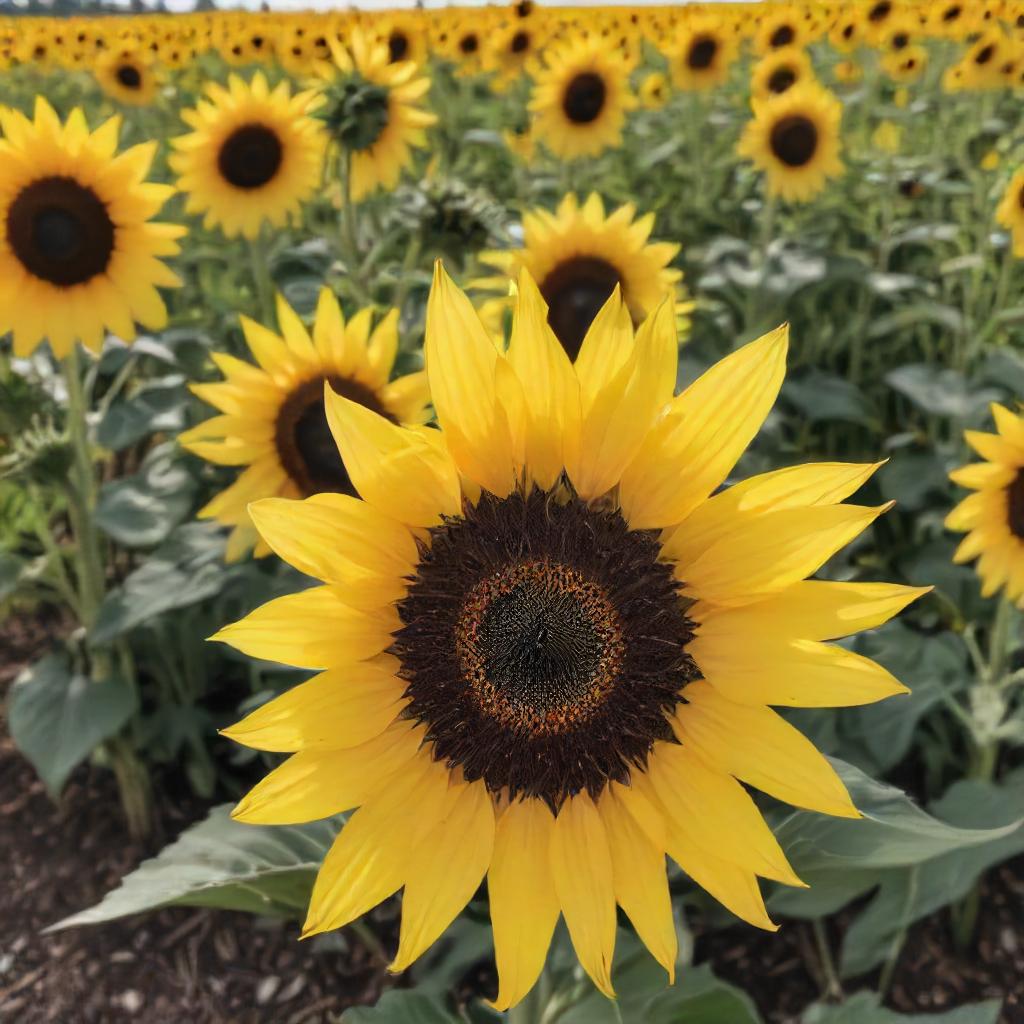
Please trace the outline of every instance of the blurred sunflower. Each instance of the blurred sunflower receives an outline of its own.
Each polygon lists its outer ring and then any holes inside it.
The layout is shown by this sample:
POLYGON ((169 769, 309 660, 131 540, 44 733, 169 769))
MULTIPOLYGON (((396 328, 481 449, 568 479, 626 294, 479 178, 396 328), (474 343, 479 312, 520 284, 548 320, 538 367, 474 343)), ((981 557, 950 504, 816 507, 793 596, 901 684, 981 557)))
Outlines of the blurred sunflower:
POLYGON ((863 41, 864 33, 863 15, 861 8, 844 6, 839 12, 828 34, 829 41, 833 48, 842 53, 849 53, 856 49, 863 41))
POLYGON ((630 67, 627 61, 606 43, 596 38, 578 36, 551 49, 546 55, 544 65, 536 71, 529 107, 534 116, 534 135, 556 156, 567 160, 596 155, 606 149, 619 145, 627 112, 635 107, 637 102, 629 90, 630 67))
POLYGON ((96 79, 105 93, 119 103, 134 106, 143 106, 151 104, 156 94, 157 80, 151 61, 145 52, 132 45, 105 52, 95 63, 96 79))
POLYGON ((736 54, 737 45, 734 36, 723 28, 723 24, 717 19, 709 17, 694 17, 687 22, 669 54, 669 65, 674 86, 682 90, 704 90, 714 88, 727 80, 732 62, 736 54))
POLYGON ((155 141, 116 154, 120 118, 110 119, 91 133, 81 110, 76 108, 63 124, 46 100, 37 96, 33 121, 16 111, 0 108, 0 333, 12 332, 15 355, 26 356, 47 338, 57 359, 68 355, 77 339, 97 353, 108 329, 129 343, 136 337, 135 321, 154 331, 167 325, 167 310, 157 288, 180 286, 180 280, 160 259, 178 253, 183 226, 150 222, 173 192, 172 187, 144 181, 156 151, 155 141))
POLYGON ((307 115, 315 102, 315 92, 307 91, 292 96, 286 80, 270 90, 262 73, 255 74, 250 85, 234 74, 229 78, 227 90, 214 82, 207 87, 207 99, 180 115, 194 131, 171 141, 176 151, 168 161, 178 176, 178 187, 188 195, 186 211, 203 214, 206 229, 217 227, 228 237, 241 236, 256 238, 265 222, 278 228, 299 210, 320 184, 325 137, 318 122, 307 115))
POLYGON ((539 207, 523 214, 523 249, 481 253, 481 261, 501 272, 497 277, 481 279, 474 284, 502 294, 485 311, 495 327, 495 315, 507 308, 509 287, 525 269, 536 283, 548 308, 548 324, 571 359, 576 357, 590 324, 617 287, 635 325, 645 319, 668 294, 677 296, 680 316, 689 311, 681 283, 682 272, 669 266, 681 247, 675 243, 649 241, 655 222, 653 213, 637 218, 634 204, 625 204, 606 216, 602 199, 593 192, 581 207, 575 194, 565 196, 554 213, 539 207))
POLYGON ((1017 258, 1024 258, 1024 169, 1020 169, 1012 177, 997 208, 996 215, 997 222, 1011 232, 1013 252, 1017 258))
POLYGON ((757 52, 764 54, 776 49, 792 46, 802 47, 806 41, 806 27, 798 9, 786 4, 780 4, 770 13, 763 17, 755 35, 754 45, 757 52))
POLYGON ((786 47, 767 53, 753 68, 751 79, 751 94, 754 99, 762 100, 785 92, 798 84, 814 80, 814 74, 810 59, 806 51, 795 47, 786 47))
POLYGON ((441 432, 404 429, 338 394, 326 393, 327 420, 361 499, 263 500, 251 508, 258 531, 275 553, 324 584, 267 604, 215 636, 251 656, 324 671, 243 719, 226 734, 247 746, 293 755, 252 790, 233 812, 242 822, 292 824, 356 808, 327 854, 312 893, 304 935, 340 928, 404 887, 395 971, 404 970, 437 940, 487 878, 499 982, 495 1005, 501 1011, 522 1001, 540 975, 557 920, 563 915, 582 967, 609 997, 618 904, 671 979, 678 951, 664 855, 742 919, 773 931, 756 879, 802 885, 742 783, 818 813, 857 817, 841 779, 807 739, 768 706, 857 706, 907 691, 885 669, 843 647, 823 643, 885 622, 923 592, 907 587, 805 580, 885 510, 842 503, 876 467, 838 464, 800 466, 759 476, 715 494, 768 414, 785 375, 786 329, 741 347, 674 398, 677 338, 667 302, 636 333, 616 292, 593 324, 574 366, 550 332, 542 298, 527 273, 521 276, 509 351, 498 350, 464 297, 439 270, 428 305, 425 356, 441 432))
POLYGON ((646 109, 659 109, 667 103, 669 96, 669 84, 665 75, 659 72, 651 72, 644 77, 638 89, 638 95, 641 105, 646 109))
POLYGON ((1019 603, 1024 595, 1024 419, 997 403, 991 406, 997 432, 966 431, 964 437, 967 443, 985 461, 964 466, 949 475, 953 482, 974 492, 947 515, 946 525, 949 530, 967 533, 954 555, 954 561, 961 563, 978 559, 976 570, 982 582, 982 595, 988 598, 1004 587, 1007 598, 1019 603))
POLYGON ((393 12, 383 19, 374 27, 379 40, 387 46, 390 63, 396 64, 410 61, 418 65, 425 65, 428 54, 427 38, 418 18, 399 12, 393 12))
POLYGON ((391 62, 388 47, 357 29, 352 32, 347 47, 331 41, 333 63, 322 63, 318 72, 327 83, 321 88, 325 103, 321 110, 330 137, 351 160, 349 185, 353 200, 358 201, 380 188, 391 189, 397 184, 402 172, 412 162, 412 149, 427 146, 426 128, 436 123, 437 117, 419 104, 430 89, 430 78, 417 76, 419 69, 413 61, 391 62))
POLYGON ((795 201, 808 201, 824 188, 827 180, 842 174, 843 166, 839 158, 841 105, 837 98, 828 91, 814 83, 806 83, 755 105, 753 118, 747 125, 737 147, 738 154, 749 159, 766 174, 768 194, 795 201))
POLYGON ((530 23, 518 19, 495 33, 489 42, 485 64, 487 69, 496 73, 492 85, 498 91, 503 91, 520 79, 528 62, 534 60, 542 42, 537 29, 530 23))
POLYGON ((178 441, 189 451, 215 464, 246 467, 237 480, 202 509, 198 515, 232 527, 227 549, 227 560, 235 561, 255 546, 258 558, 270 550, 258 540, 247 510, 249 503, 270 496, 309 497, 329 508, 333 495, 354 494, 348 464, 342 461, 330 437, 324 411, 324 386, 393 423, 419 424, 427 420, 429 400, 423 371, 390 380, 398 346, 397 311, 392 310, 371 332, 372 312, 365 308, 346 323, 335 297, 325 288, 320 294, 312 336, 290 306, 279 296, 277 306, 280 335, 247 318, 241 318, 244 335, 258 367, 223 353, 213 353, 213 361, 225 376, 224 382, 193 385, 191 390, 222 413, 181 434, 178 441))
POLYGON ((906 83, 917 80, 926 69, 928 62, 928 52, 923 45, 913 44, 901 50, 887 53, 881 61, 881 66, 885 73, 895 82, 906 83))

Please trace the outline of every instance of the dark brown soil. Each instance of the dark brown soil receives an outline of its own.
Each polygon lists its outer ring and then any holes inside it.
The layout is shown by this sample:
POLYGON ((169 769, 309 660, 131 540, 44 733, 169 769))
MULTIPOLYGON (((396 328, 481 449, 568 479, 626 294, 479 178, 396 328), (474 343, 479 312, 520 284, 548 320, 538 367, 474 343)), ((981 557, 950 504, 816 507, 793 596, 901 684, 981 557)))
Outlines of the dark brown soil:
MULTIPOLYGON (((110 773, 84 766, 75 772, 57 808, 3 730, 0 734, 0 1020, 29 1024, 104 1024, 128 1021, 163 1024, 328 1024, 349 1006, 374 1002, 388 982, 383 960, 347 933, 348 950, 321 950, 297 941, 298 927, 228 912, 175 908, 91 928, 43 936, 42 928, 97 901, 126 873, 206 812, 203 803, 163 787, 157 834, 145 845, 126 840, 110 773)), ((956 952, 946 914, 939 914, 913 929, 893 978, 887 1004, 904 1012, 934 1012, 991 997, 1004 999, 1003 1024, 1024 1024, 1024 857, 993 871, 986 883, 977 941, 967 956, 956 952)), ((810 925, 788 921, 775 936, 740 927, 697 937, 697 959, 750 993, 770 1024, 794 1024, 804 1008, 828 990, 810 925)), ((0 625, 0 697, 22 666, 38 656, 60 624, 16 618, 0 625)), ((847 992, 877 985, 877 976, 846 986, 847 992)), ((842 920, 828 923, 834 949, 842 920)))

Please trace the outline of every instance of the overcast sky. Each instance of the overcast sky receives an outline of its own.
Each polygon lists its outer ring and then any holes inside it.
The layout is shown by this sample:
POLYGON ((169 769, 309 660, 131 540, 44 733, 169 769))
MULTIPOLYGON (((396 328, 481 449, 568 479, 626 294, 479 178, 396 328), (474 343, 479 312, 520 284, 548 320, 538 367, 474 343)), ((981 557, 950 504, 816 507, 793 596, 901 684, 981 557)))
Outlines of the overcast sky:
MULTIPOLYGON (((275 10, 344 9, 349 4, 335 0, 269 0, 269 6, 275 10)), ((415 5, 414 0, 356 0, 352 5, 363 10, 372 10, 402 8, 411 8, 415 5)), ((194 5, 194 0, 164 0, 170 10, 191 10, 194 5)), ((231 3, 218 0, 219 6, 242 6, 257 9, 260 5, 260 0, 236 0, 231 3)), ((622 0, 586 0, 585 6, 600 5, 621 4, 622 0)), ((449 6, 448 0, 425 0, 425 6, 429 8, 438 8, 449 6)), ((459 0, 459 6, 482 4, 486 0, 459 0)), ((573 0, 560 0, 559 6, 571 6, 576 5, 573 0)), ((633 0, 639 6, 651 5, 652 0, 633 0)), ((703 0, 703 2, 722 2, 722 0, 703 0)))

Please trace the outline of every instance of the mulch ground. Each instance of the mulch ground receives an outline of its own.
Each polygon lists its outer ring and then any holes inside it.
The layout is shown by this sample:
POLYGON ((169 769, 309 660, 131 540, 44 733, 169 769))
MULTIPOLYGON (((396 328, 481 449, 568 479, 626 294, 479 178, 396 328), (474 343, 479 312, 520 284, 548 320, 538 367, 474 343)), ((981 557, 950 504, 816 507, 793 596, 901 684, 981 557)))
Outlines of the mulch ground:
MULTIPOLYGON (((48 925, 95 902, 133 868, 205 813, 205 805, 165 784, 156 835, 144 845, 130 842, 124 833, 111 774, 85 765, 74 773, 58 807, 53 804, 30 768, 0 727, 0 1017, 21 1024, 99 1024, 127 1021, 164 1024, 330 1024, 349 1006, 373 1003, 388 980, 382 959, 350 936, 345 951, 325 951, 297 941, 298 927, 228 912, 178 908, 47 936, 40 933, 48 925)), ((915 927, 895 973, 888 1004, 904 1012, 933 1012, 986 998, 1004 999, 1003 1024, 1024 1024, 1024 861, 1023 857, 992 872, 986 884, 977 941, 968 956, 956 952, 945 913, 915 927)), ((698 961, 710 961, 716 974, 747 989, 771 1024, 791 1024, 825 987, 810 927, 790 921, 774 936, 741 927, 697 937, 698 961)), ((16 618, 0 626, 0 698, 19 670, 45 647, 56 624, 16 618)))

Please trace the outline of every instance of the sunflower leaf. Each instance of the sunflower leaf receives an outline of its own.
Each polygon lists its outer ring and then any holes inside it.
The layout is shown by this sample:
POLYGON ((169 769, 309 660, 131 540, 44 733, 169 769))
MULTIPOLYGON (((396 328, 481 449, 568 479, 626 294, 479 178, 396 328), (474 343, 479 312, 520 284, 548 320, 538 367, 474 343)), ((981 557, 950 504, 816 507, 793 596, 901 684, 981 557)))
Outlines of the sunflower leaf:
POLYGON ((96 905, 53 924, 47 931, 96 923, 172 905, 214 907, 288 918, 299 916, 306 907, 315 875, 338 829, 338 818, 297 826, 264 827, 239 824, 230 818, 231 805, 225 804, 213 808, 206 819, 185 831, 177 840, 130 873, 96 905))
POLYGON ((801 1020, 802 1024, 996 1024, 1001 1010, 998 1000, 964 1006, 945 1013, 904 1015, 887 1009, 880 1005, 880 997, 877 993, 859 992, 841 1004, 836 1005, 816 1004, 807 1010, 801 1020))

